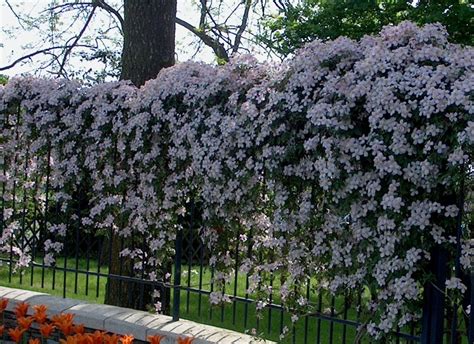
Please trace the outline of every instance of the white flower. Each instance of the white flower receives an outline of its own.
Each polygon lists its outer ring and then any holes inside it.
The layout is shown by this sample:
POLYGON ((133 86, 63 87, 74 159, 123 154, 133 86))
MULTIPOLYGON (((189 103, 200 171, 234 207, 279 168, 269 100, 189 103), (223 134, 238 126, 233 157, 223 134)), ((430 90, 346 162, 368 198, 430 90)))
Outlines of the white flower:
POLYGON ((455 289, 459 291, 463 294, 467 289, 467 286, 464 285, 460 279, 455 277, 452 277, 448 280, 446 280, 446 287, 448 290, 453 289, 455 289))
POLYGON ((452 165, 460 165, 468 161, 469 157, 468 155, 464 153, 464 152, 461 148, 457 148, 449 155, 448 160, 452 165))

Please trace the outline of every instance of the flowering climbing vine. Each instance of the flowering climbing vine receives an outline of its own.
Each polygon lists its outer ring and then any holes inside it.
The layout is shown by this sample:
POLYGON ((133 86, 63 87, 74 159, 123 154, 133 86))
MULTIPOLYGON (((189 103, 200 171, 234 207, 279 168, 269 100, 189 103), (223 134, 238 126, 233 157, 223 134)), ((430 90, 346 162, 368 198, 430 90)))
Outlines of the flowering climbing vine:
MULTIPOLYGON (((49 201, 59 205, 67 220, 46 223, 51 236, 45 243, 47 264, 62 250, 61 238, 76 224, 97 232, 111 230, 125 238, 142 238, 148 245, 147 249, 126 248, 121 253, 134 260, 137 272, 147 266, 149 278, 156 279, 156 269, 172 256, 176 234, 192 203, 202 212, 201 234, 212 255, 208 263, 215 268, 215 289, 210 298, 213 304, 230 300, 223 290, 238 264, 239 270, 249 274, 249 291, 257 297, 257 310, 266 306, 272 293, 279 292, 282 304, 292 310, 295 319, 312 309, 303 282, 317 275, 320 288, 336 293, 366 286, 372 295, 367 310, 371 316, 364 327, 377 338, 417 318, 423 286, 430 277, 428 269, 431 251, 438 245, 452 251, 456 250, 456 224, 461 217, 459 198, 462 180, 467 186, 472 176, 472 151, 474 140, 474 49, 448 43, 445 28, 435 24, 419 27, 407 21, 399 25, 386 27, 377 36, 367 36, 357 42, 343 37, 329 42, 314 41, 303 48, 290 60, 277 66, 259 63, 251 57, 240 57, 221 67, 197 63, 183 63, 165 70, 139 89, 126 82, 110 82, 87 88, 73 81, 37 79, 28 77, 11 79, 0 91, 0 112, 2 116, 3 195, 10 207, 4 209, 5 228, 0 239, 0 249, 19 255, 19 265, 29 265, 29 253, 13 245, 23 212, 13 205, 24 197, 32 197, 47 210, 49 201), (77 214, 72 211, 80 185, 90 186, 89 212, 77 214), (276 292, 268 282, 278 272, 282 285, 276 292), (248 255, 249 242, 260 254, 248 255)), ((465 287, 455 276, 446 285, 462 293, 465 287)), ((463 262, 466 267, 471 248, 463 240, 463 262)), ((472 236, 465 225, 464 240, 472 236)))

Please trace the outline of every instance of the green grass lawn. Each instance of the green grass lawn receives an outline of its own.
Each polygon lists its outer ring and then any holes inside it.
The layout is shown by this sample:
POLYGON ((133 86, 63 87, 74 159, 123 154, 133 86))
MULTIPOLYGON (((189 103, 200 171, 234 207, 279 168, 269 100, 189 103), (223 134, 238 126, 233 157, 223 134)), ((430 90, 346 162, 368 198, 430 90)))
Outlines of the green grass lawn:
MULTIPOLYGON (((262 314, 262 319, 257 319, 255 313, 255 304, 237 301, 223 306, 211 307, 207 295, 189 291, 181 290, 180 313, 182 318, 241 332, 254 328, 264 338, 283 343, 307 343, 315 343, 319 337, 319 343, 334 343, 353 343, 356 336, 356 328, 311 317, 305 317, 300 319, 293 328, 288 314, 277 309, 266 309, 262 314), (290 333, 283 341, 279 340, 280 329, 285 326, 289 327, 290 333)), ((62 297, 74 298, 96 303, 103 303, 106 289, 106 276, 86 275, 85 271, 104 274, 108 272, 107 267, 98 267, 96 261, 90 260, 88 264, 85 259, 71 259, 57 258, 57 269, 37 266, 10 275, 8 264, 0 265, 0 285, 10 287, 43 292, 62 297), (59 270, 65 266, 69 269, 84 271, 78 273, 59 270)), ((211 291, 211 271, 206 268, 202 268, 202 278, 200 279, 200 268, 195 266, 183 266, 182 275, 182 286, 211 291)), ((246 297, 246 276, 238 273, 236 281, 232 282, 227 289, 228 294, 246 297)), ((344 297, 332 298, 328 295, 323 295, 321 299, 321 309, 330 315, 331 302, 334 302, 336 312, 341 312, 344 304, 344 297)), ((354 307, 350 307, 345 317, 352 320, 357 320, 357 313, 354 307)), ((318 294, 310 293, 310 301, 317 305, 320 300, 318 294)), ((278 291, 279 283, 275 278, 274 289, 278 291)), ((369 294, 365 292, 362 301, 366 302, 369 294)), ((370 343, 369 339, 365 338, 359 343, 370 343)), ((275 296, 274 303, 278 303, 279 298, 275 296)), ((344 318, 344 314, 339 314, 339 318, 344 318)), ((41 264, 40 260, 36 259, 36 263, 41 264)))

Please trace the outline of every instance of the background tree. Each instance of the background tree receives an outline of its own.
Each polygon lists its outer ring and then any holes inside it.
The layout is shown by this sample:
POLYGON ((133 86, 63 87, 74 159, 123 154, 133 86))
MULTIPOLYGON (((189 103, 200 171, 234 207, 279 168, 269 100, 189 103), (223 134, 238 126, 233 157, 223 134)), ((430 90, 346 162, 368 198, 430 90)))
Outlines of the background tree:
MULTIPOLYGON (((177 0, 159 0, 123 1, 105 0, 79 1, 63 1, 51 0, 46 8, 40 11, 38 15, 31 15, 24 11, 19 11, 18 4, 11 0, 5 0, 5 4, 15 17, 21 30, 36 30, 41 38, 40 46, 27 46, 28 53, 17 58, 9 64, 0 68, 7 71, 18 64, 41 60, 37 71, 65 78, 79 78, 86 82, 96 83, 111 79, 131 80, 136 86, 141 86, 148 80, 154 78, 162 68, 172 66, 175 62, 176 23, 195 36, 197 42, 192 46, 196 50, 195 55, 206 47, 211 49, 218 63, 227 62, 231 55, 242 51, 250 52, 249 43, 255 36, 248 29, 252 24, 252 17, 262 17, 267 7, 267 0, 224 1, 200 0, 194 7, 199 19, 195 24, 177 17, 177 0), (86 62, 82 68, 78 62, 86 62)), ((112 278, 108 281, 106 303, 133 308, 140 308, 151 303, 152 288, 145 288, 144 297, 140 301, 135 284, 112 278)), ((103 261, 108 261, 110 256, 109 272, 113 275, 124 275, 133 276, 132 268, 120 256, 122 241, 118 236, 111 236, 111 249, 106 248, 103 252, 103 261)), ((169 310, 170 289, 161 292, 163 309, 166 314, 169 310)), ((161 275, 172 271, 169 266, 161 275)))
POLYGON ((418 24, 422 24, 438 22, 445 25, 453 42, 472 45, 474 43, 473 6, 471 1, 447 0, 421 0, 416 2, 409 0, 304 0, 293 6, 294 1, 283 0, 279 2, 279 15, 267 19, 264 25, 265 29, 260 37, 262 42, 279 54, 285 56, 292 53, 306 43, 318 38, 324 40, 331 40, 341 36, 345 36, 355 39, 360 39, 363 35, 376 33, 384 26, 390 24, 396 24, 404 20, 410 20, 418 24))
MULTIPOLYGON (((161 69, 172 66, 175 62, 175 22, 177 7, 177 0, 145 0, 141 1, 129 0, 124 0, 124 17, 120 20, 123 32, 123 48, 121 58, 121 69, 120 80, 130 80, 135 86, 141 86, 148 80, 155 78, 161 69)), ((153 288, 149 285, 138 285, 132 282, 127 282, 111 278, 108 282, 105 303, 133 308, 145 308, 151 305, 153 300, 152 296, 153 288)), ((112 241, 109 268, 110 274, 134 276, 133 268, 120 256, 123 239, 116 235, 108 239, 112 241)), ((162 311, 169 314, 170 289, 164 289, 161 294, 162 311)), ((163 271, 161 275, 164 277, 167 271, 163 271)), ((167 270, 171 271, 171 266, 167 270)))
MULTIPOLYGON (((24 47, 24 55, 17 54, 11 62, 0 66, 0 71, 5 71, 22 64, 35 65, 35 74, 45 74, 80 79, 84 82, 95 83, 119 78, 121 74, 121 53, 125 37, 124 2, 120 0, 64 1, 50 0, 46 8, 32 10, 13 0, 3 0, 3 8, 16 18, 16 23, 12 26, 3 25, 1 30, 8 35, 14 37, 26 32, 34 33, 38 40, 24 47)), ((236 0, 218 1, 202 0, 196 1, 184 0, 179 3, 186 9, 174 18, 182 37, 189 33, 189 38, 184 46, 177 46, 175 59, 180 61, 183 54, 194 59, 204 58, 208 61, 213 55, 215 61, 221 63, 228 61, 232 54, 255 51, 258 43, 257 39, 258 21, 275 8, 268 0, 236 0)), ((152 34, 145 36, 151 42, 155 41, 152 34)), ((260 50, 261 54, 267 48, 263 46, 260 50)))
POLYGON ((177 8, 177 4, 176 0, 146 0, 142 1, 124 0, 123 43, 121 77, 122 80, 130 80, 137 86, 143 85, 146 81, 155 77, 161 69, 172 66, 175 62, 175 21, 177 8))

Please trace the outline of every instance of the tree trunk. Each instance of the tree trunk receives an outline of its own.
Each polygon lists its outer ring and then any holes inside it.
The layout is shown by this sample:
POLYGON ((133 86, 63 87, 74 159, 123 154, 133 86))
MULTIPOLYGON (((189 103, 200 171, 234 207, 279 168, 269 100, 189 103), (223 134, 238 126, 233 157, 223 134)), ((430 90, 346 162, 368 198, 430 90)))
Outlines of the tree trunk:
POLYGON ((175 31, 176 9, 176 0, 124 0, 124 42, 122 54, 122 65, 121 80, 130 80, 137 86, 141 86, 148 80, 156 78, 159 71, 163 68, 169 67, 173 65, 175 61, 175 31))
MULTIPOLYGON (((123 27, 124 39, 122 55, 122 63, 121 80, 131 80, 134 85, 141 86, 148 80, 155 78, 161 69, 172 66, 175 61, 175 25, 177 0, 124 0, 124 22, 123 27)), ((140 285, 136 283, 109 279, 108 282, 105 303, 124 307, 145 309, 152 304, 152 287, 148 285, 140 285)), ((133 272, 130 267, 130 263, 119 258, 119 253, 121 249, 121 238, 117 235, 113 235, 112 238, 109 269, 110 273, 116 275, 132 276, 133 272)), ((170 289, 161 292, 162 300, 162 309, 164 313, 169 313, 170 307, 170 289)), ((172 267, 168 267, 169 273, 172 267)))

